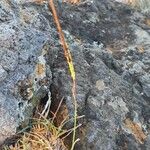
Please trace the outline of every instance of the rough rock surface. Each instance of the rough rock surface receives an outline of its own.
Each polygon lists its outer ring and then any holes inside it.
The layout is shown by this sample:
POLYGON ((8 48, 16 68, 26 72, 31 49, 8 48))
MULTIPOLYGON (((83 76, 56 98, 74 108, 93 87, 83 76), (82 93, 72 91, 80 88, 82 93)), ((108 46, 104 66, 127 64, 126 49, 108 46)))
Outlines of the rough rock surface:
MULTIPOLYGON (((79 115, 85 115, 85 118, 80 122, 84 125, 80 129, 78 135, 81 140, 76 147, 76 149, 87 150, 118 150, 127 149, 131 150, 138 149, 146 150, 150 149, 150 135, 149 131, 150 125, 150 35, 150 26, 148 23, 149 18, 125 5, 109 0, 90 0, 81 3, 75 6, 60 1, 56 4, 64 32, 72 54, 77 76, 77 93, 78 111, 79 115)), ((53 104, 57 99, 60 100, 63 96, 70 115, 72 115, 74 110, 71 98, 71 81, 63 52, 58 41, 58 36, 53 21, 52 16, 48 9, 47 4, 41 4, 18 0, 10 1, 1 0, 0 5, 0 72, 0 120, 2 120, 0 124, 0 138, 2 142, 7 137, 15 133, 18 126, 24 118, 27 118, 28 109, 32 103, 35 95, 38 100, 48 92, 48 86, 50 88, 53 104)))
MULTIPOLYGON (((44 96, 48 92, 48 88, 51 81, 51 73, 49 68, 45 59, 47 51, 47 42, 51 40, 51 39, 47 33, 41 30, 41 22, 37 20, 40 18, 40 13, 35 9, 25 8, 17 1, 10 1, 2 0, 0 3, 0 144, 6 138, 14 134, 15 134, 16 130, 20 123, 30 117, 32 113, 34 106, 40 98, 44 96), (34 96, 34 105, 32 105, 31 106, 34 96), (31 13, 28 17, 28 10, 31 13)), ((48 25, 43 21, 43 26, 48 25)))

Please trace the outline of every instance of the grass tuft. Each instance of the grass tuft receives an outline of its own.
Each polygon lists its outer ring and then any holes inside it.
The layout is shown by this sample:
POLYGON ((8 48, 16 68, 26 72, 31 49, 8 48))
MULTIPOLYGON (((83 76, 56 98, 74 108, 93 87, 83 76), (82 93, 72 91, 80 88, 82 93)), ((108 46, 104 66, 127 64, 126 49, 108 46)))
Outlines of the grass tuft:
POLYGON ((53 124, 51 120, 45 119, 44 117, 40 119, 34 119, 33 122, 32 127, 30 131, 31 132, 25 132, 21 138, 17 142, 14 146, 9 146, 2 148, 5 150, 59 150, 67 150, 67 149, 64 144, 62 139, 60 137, 67 133, 69 131, 63 129, 59 127, 57 127, 53 124))

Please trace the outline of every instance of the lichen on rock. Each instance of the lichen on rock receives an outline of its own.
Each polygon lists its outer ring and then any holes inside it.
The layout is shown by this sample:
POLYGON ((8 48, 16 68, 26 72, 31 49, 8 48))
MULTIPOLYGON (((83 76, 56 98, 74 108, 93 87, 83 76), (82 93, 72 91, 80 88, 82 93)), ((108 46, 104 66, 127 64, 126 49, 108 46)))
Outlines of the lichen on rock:
MULTIPOLYGON (((101 150, 105 149, 109 150, 116 149, 149 149, 150 135, 149 130, 150 124, 150 109, 149 105, 150 93, 149 73, 150 67, 150 27, 145 21, 148 17, 124 4, 118 3, 113 0, 95 0, 82 2, 77 5, 73 5, 59 1, 55 3, 57 8, 61 24, 70 50, 72 55, 75 68, 77 81, 76 83, 77 91, 78 115, 86 115, 79 122, 84 125, 78 130, 78 137, 82 140, 76 145, 76 149, 87 150, 101 150)), ((50 90, 52 103, 55 105, 64 97, 64 104, 67 114, 72 118, 74 111, 74 106, 72 102, 71 89, 71 79, 66 61, 58 39, 58 35, 53 20, 52 15, 48 8, 47 3, 40 4, 29 1, 23 1, 17 0, 9 1, 1 0, 0 17, 0 106, 0 120, 4 120, 0 125, 0 138, 1 142, 9 136, 15 133, 18 126, 24 121, 28 120, 37 104, 50 90), (11 122, 7 122, 10 118, 11 122)))

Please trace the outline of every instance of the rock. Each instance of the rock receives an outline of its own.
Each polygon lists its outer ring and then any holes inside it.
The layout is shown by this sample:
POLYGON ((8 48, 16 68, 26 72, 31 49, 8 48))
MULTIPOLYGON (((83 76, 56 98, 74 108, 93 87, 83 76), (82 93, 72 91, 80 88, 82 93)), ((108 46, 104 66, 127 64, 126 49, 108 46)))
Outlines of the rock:
MULTIPOLYGON (((141 80, 145 75, 149 74, 148 59, 150 55, 149 50, 150 45, 149 42, 150 37, 148 31, 142 28, 143 24, 142 22, 138 27, 139 22, 137 18, 145 20, 145 16, 135 12, 128 7, 111 1, 95 0, 93 2, 89 1, 78 6, 71 6, 66 4, 58 5, 58 9, 61 20, 73 58, 74 65, 76 70, 77 88, 77 93, 78 113, 85 116, 83 123, 83 127, 80 131, 78 137, 82 139, 78 145, 76 145, 76 149, 88 150, 89 149, 97 150, 102 149, 142 149, 144 144, 145 150, 148 146, 145 141, 147 140, 149 133, 148 129, 149 127, 147 111, 150 110, 148 92, 149 94, 148 78, 141 80), (91 14, 97 14, 96 20, 93 21, 91 14), (130 119, 126 127, 124 126, 126 119, 130 119), (138 133, 134 132, 139 129, 138 133)), ((72 117, 74 108, 71 99, 71 83, 65 59, 59 54, 54 63, 52 87, 53 99, 59 94, 60 100, 64 95, 69 113, 72 117)))
POLYGON ((2 144, 2 143, 6 138, 11 136, 16 133, 16 127, 18 123, 17 113, 18 114, 17 102, 14 97, 5 96, 4 94, 0 92, 0 116, 1 120, 0 125, 1 128, 0 133, 0 144, 2 144))
POLYGON ((1 64, 5 70, 10 71, 14 71, 16 68, 18 64, 18 54, 15 52, 13 52, 9 50, 10 51, 4 51, 3 55, 1 59, 1 64))
POLYGON ((142 87, 143 87, 143 92, 146 96, 150 98, 150 75, 148 74, 146 74, 140 78, 140 82, 142 87))
POLYGON ((149 10, 150 4, 149 0, 131 0, 133 1, 129 0, 116 0, 116 1, 131 5, 132 6, 137 9, 143 12, 144 13, 149 13, 150 11, 149 10))
MULTIPOLYGON (((0 98, 0 121, 0 144, 7 138, 15 134, 19 126, 22 125, 22 122, 28 122, 30 117, 32 116, 33 110, 36 106, 41 98, 45 97, 49 91, 49 87, 51 82, 51 72, 50 68, 47 64, 46 57, 47 57, 48 43, 51 43, 48 37, 51 36, 45 33, 40 30, 41 27, 37 28, 33 25, 39 13, 36 12, 36 9, 31 8, 31 11, 29 8, 29 17, 31 22, 27 22, 26 17, 25 19, 26 12, 23 11, 23 6, 18 3, 14 1, 8 1, 2 0, 0 3, 0 50, 0 98)), ((38 24, 41 24, 41 19, 38 24)))
POLYGON ((4 80, 6 78, 7 74, 7 72, 2 68, 4 67, 0 66, 0 82, 4 80))
MULTIPOLYGON (((149 51, 150 45, 149 36, 150 27, 146 25, 144 21, 148 17, 139 12, 135 11, 127 6, 110 0, 94 0, 92 1, 86 1, 76 6, 59 1, 56 5, 64 33, 72 55, 76 73, 78 115, 85 115, 85 118, 78 121, 84 125, 79 129, 77 136, 82 140, 76 145, 76 149, 82 150, 125 149, 149 149, 149 126, 150 121, 149 116, 150 112, 149 99, 150 88, 149 84, 150 62, 150 55, 149 51)), ((16 128, 24 122, 28 122, 29 118, 33 112, 33 108, 36 107, 41 98, 45 97, 50 89, 52 102, 52 107, 57 104, 64 96, 64 104, 69 116, 73 118, 74 110, 74 106, 72 100, 72 92, 71 94, 72 83, 67 64, 61 47, 59 41, 57 32, 53 20, 52 15, 48 8, 47 3, 36 3, 29 1, 23 1, 17 0, 9 1, 1 0, 0 5, 2 6, 0 12, 1 16, 0 29, 0 84, 1 102, 0 109, 2 112, 0 118, 3 122, 0 126, 0 138, 2 143, 8 136, 12 135, 16 132, 16 128), (7 122, 10 118, 11 122, 7 122), (11 126, 8 130, 8 125, 11 126)), ((71 122, 68 126, 73 126, 71 122)))

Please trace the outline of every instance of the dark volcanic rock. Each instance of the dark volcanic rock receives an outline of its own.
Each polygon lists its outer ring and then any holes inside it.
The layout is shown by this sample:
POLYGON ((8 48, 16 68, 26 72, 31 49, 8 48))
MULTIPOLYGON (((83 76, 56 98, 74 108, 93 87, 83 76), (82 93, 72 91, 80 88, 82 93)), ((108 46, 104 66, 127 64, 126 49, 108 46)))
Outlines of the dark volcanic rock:
MULTIPOLYGON (((141 22, 147 18, 135 11, 124 5, 109 1, 97 0, 86 2, 77 6, 73 6, 65 4, 57 6, 61 20, 73 58, 77 76, 77 91, 78 113, 86 116, 83 122, 83 128, 79 136, 81 138, 81 142, 77 145, 76 149, 92 149, 94 150, 105 149, 109 150, 114 149, 144 149, 148 149, 148 141, 147 143, 149 132, 149 117, 148 112, 150 111, 149 102, 150 99, 149 94, 149 62, 150 36, 148 32, 150 26, 146 31, 141 27, 145 24, 141 22)), ((60 53, 54 63, 52 88, 58 89, 60 93, 60 97, 65 96, 66 103, 71 114, 73 114, 73 107, 71 99, 71 84, 67 69, 64 69, 67 65, 60 53)))
MULTIPOLYGON (((149 136, 150 120, 150 54, 150 26, 145 24, 146 16, 140 13, 135 11, 127 6, 110 0, 95 0, 82 2, 76 6, 65 3, 58 2, 56 5, 58 10, 60 19, 73 59, 76 72, 78 113, 80 115, 86 115, 80 122, 84 125, 78 130, 78 137, 82 140, 76 145, 76 149, 87 150, 102 150, 143 149, 148 150, 150 140, 149 136)), ((48 87, 50 87, 52 98, 52 103, 58 103, 63 96, 70 116, 72 118, 74 109, 71 96, 71 79, 69 74, 68 67, 58 40, 58 36, 53 22, 52 15, 49 11, 46 3, 42 5, 18 0, 8 3, 2 0, 1 4, 3 9, 0 12, 1 16, 0 23, 0 44, 1 48, 0 53, 0 93, 1 101, 0 110, 2 110, 0 117, 4 121, 0 125, 0 138, 4 140, 6 137, 15 133, 17 127, 22 120, 18 116, 26 118, 28 113, 27 108, 36 104, 31 102, 33 97, 28 95, 30 90, 33 89, 35 93, 43 93, 34 95, 39 99, 48 93, 48 87), (45 78, 50 81, 46 85, 40 84, 45 78), (4 127, 8 133, 3 133, 2 127, 4 127), (23 103, 23 107, 19 108, 20 102, 23 103), (8 131, 8 126, 12 127, 8 131), (11 117, 11 122, 8 121, 11 117)))
POLYGON ((103 0, 99 0, 101 1, 88 1, 85 3, 78 6, 65 6, 65 10, 63 5, 58 5, 60 6, 58 10, 59 12, 60 17, 63 21, 62 24, 64 29, 67 29, 70 33, 83 40, 85 40, 91 43, 94 42, 100 43, 102 42, 106 45, 115 43, 119 40, 120 41, 124 40, 124 44, 126 44, 126 42, 132 42, 132 39, 134 39, 132 28, 130 28, 130 24, 131 22, 130 17, 133 13, 132 10, 125 6, 117 4, 114 2, 103 0))
POLYGON ((28 9, 31 15, 26 16, 27 11, 24 10, 22 6, 18 3, 14 1, 9 2, 9 1, 2 0, 0 3, 0 144, 8 137, 16 133, 17 128, 21 123, 23 121, 27 122, 27 121, 32 114, 33 109, 39 100, 46 95, 49 90, 49 86, 51 81, 51 73, 46 61, 47 43, 50 43, 49 37, 50 36, 36 28, 32 25, 36 22, 36 27, 40 26, 41 21, 37 22, 35 19, 41 15, 34 9, 28 9), (45 80, 50 81, 44 84, 39 83, 45 80), (30 22, 27 23, 28 18, 30 22), (42 92, 42 94, 38 94, 42 92))

